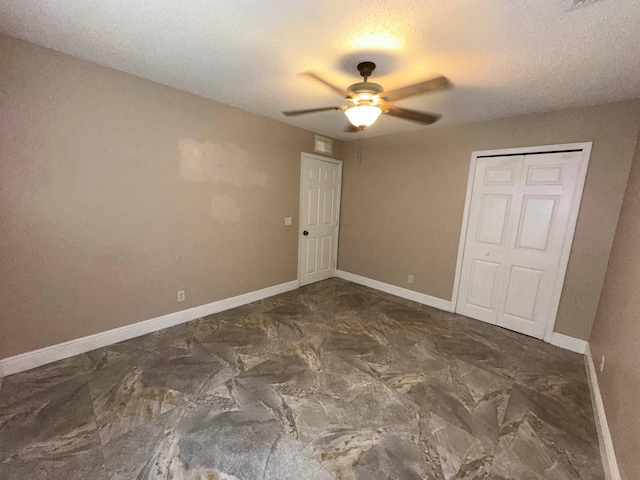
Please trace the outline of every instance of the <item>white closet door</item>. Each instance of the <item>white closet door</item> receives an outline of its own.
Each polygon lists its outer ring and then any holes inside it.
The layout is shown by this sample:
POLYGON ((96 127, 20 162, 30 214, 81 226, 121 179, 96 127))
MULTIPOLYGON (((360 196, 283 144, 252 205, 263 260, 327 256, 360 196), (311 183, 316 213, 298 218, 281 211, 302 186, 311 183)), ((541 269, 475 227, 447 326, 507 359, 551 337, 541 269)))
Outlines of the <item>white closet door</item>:
POLYGON ((456 311, 465 315, 539 338, 543 338, 548 321, 552 321, 552 301, 556 282, 564 282, 559 268, 565 243, 572 240, 566 236, 572 217, 572 205, 578 184, 581 152, 557 153, 479 158, 476 166, 456 311))

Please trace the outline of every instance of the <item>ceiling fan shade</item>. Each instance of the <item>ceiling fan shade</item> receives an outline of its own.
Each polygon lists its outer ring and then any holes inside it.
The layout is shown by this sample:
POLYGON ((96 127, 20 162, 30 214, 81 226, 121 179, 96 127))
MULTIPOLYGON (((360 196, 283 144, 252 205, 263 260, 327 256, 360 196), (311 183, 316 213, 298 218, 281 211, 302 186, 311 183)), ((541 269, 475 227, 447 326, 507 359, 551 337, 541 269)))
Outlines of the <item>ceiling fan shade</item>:
POLYGON ((382 112, 382 111, 378 106, 368 105, 357 105, 345 110, 345 114, 350 122, 353 126, 362 128, 370 126, 375 122, 382 112))

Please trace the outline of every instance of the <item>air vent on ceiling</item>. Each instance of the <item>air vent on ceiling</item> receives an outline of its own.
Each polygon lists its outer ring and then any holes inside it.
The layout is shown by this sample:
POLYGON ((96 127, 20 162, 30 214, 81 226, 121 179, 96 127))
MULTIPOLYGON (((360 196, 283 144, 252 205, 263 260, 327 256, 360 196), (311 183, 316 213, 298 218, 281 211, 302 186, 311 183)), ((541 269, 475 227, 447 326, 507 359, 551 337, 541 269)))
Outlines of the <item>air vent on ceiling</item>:
POLYGON ((583 6, 585 6, 596 2, 601 0, 563 0, 564 8, 567 12, 583 6))

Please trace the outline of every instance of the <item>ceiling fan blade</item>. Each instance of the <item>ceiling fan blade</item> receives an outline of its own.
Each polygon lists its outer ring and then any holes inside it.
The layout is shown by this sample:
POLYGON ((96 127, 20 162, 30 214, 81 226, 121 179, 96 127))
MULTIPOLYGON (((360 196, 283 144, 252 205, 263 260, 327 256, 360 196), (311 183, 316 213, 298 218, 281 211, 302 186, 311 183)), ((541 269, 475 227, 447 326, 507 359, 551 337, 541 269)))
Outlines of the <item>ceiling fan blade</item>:
POLYGON ((424 93, 433 92, 451 87, 451 84, 446 77, 441 76, 436 78, 398 89, 382 93, 384 94, 379 95, 387 101, 395 101, 404 98, 424 93))
POLYGON ((344 110, 348 107, 340 106, 336 106, 334 107, 326 107, 311 109, 299 110, 287 111, 281 112, 286 116, 294 116, 325 111, 336 110, 344 110))
POLYGON ((412 121, 423 124, 432 124, 441 118, 441 115, 431 114, 402 108, 387 104, 385 104, 381 113, 388 115, 397 117, 412 121))
POLYGON ((306 72, 303 74, 314 79, 322 83, 326 86, 342 97, 345 98, 349 97, 349 94, 344 90, 330 83, 312 72, 306 72))

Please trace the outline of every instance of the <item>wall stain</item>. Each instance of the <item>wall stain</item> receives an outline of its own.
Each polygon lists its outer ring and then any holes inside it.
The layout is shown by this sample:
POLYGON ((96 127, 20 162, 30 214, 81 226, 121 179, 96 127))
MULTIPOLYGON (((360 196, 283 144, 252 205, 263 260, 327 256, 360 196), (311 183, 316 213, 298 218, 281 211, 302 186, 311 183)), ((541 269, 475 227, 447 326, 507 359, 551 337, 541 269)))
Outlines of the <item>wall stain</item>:
MULTIPOLYGON (((179 140, 178 147, 181 159, 179 167, 181 177, 188 182, 199 183, 229 184, 236 187, 253 186, 266 186, 268 178, 266 173, 250 167, 250 154, 234 144, 226 143, 219 144, 209 141, 200 142, 194 139, 187 139, 179 140)), ((226 194, 212 197, 210 212, 214 220, 220 223, 241 221, 241 208, 236 200, 226 194)))

